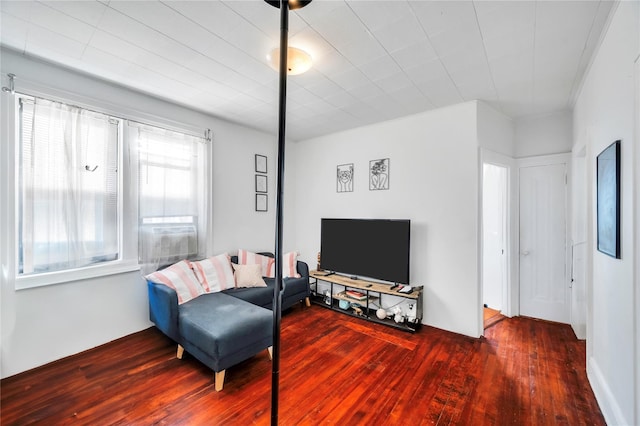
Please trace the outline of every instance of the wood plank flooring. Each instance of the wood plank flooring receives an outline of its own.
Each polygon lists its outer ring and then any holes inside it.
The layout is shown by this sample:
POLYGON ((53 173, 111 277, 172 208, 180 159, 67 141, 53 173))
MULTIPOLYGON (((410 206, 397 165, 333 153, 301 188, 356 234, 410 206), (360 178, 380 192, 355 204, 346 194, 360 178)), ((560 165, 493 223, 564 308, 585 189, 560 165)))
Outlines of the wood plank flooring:
MULTIPOLYGON (((429 327, 412 334, 353 318, 315 306, 296 306, 283 315, 279 415, 279 425, 510 425, 603 425, 604 421, 586 377, 585 368, 585 342, 577 340, 569 326, 524 318, 508 318, 487 329, 485 338, 473 339, 429 327)), ((212 372, 186 353, 183 360, 176 359, 176 345, 152 328, 91 350, 0 381, 0 424, 5 425, 41 424, 46 425, 268 425, 270 420, 271 365, 267 351, 228 370, 223 392, 215 392, 212 372)))
POLYGON ((506 318, 506 316, 502 315, 500 311, 486 307, 484 307, 483 312, 483 316, 484 328, 485 330, 490 327, 506 318))

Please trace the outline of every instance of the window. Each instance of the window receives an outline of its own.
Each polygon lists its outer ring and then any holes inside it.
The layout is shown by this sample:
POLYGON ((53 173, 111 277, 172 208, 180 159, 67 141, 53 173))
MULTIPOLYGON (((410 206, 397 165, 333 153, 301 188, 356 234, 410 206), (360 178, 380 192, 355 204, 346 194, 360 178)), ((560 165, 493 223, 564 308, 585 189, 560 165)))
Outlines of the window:
POLYGON ((205 256, 206 252, 210 179, 208 138, 192 136, 197 130, 188 127, 184 132, 166 129, 117 117, 113 115, 65 103, 16 93, 16 162, 7 162, 12 171, 15 163, 15 194, 9 207, 15 213, 16 251, 16 288, 27 288, 136 270, 141 264, 143 272, 181 259, 205 256))
POLYGON ((205 252, 208 196, 206 172, 207 156, 207 147, 205 139, 146 125, 131 123, 130 133, 136 142, 138 159, 139 233, 139 260, 143 267, 144 272, 156 270, 160 266, 182 259, 203 256, 205 252))
POLYGON ((119 259, 120 236, 118 177, 120 120, 106 115, 66 104, 20 95, 18 99, 19 139, 18 184, 18 275, 25 275, 73 269, 119 259))

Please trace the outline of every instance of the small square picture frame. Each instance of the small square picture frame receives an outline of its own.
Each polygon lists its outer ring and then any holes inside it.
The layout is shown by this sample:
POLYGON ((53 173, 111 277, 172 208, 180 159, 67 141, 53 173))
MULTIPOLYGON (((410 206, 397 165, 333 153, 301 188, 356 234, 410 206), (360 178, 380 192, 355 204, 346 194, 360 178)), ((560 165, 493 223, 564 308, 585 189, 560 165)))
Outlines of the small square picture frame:
POLYGON ((262 173, 266 174, 267 172, 267 157, 263 155, 257 154, 255 154, 255 172, 258 173, 262 173))
POLYGON ((258 193, 267 193, 268 191, 268 182, 267 177, 266 175, 262 175, 256 174, 255 177, 255 192, 258 193))
POLYGON ((256 193, 255 204, 255 208, 256 212, 264 212, 268 211, 268 198, 267 194, 264 194, 256 193))

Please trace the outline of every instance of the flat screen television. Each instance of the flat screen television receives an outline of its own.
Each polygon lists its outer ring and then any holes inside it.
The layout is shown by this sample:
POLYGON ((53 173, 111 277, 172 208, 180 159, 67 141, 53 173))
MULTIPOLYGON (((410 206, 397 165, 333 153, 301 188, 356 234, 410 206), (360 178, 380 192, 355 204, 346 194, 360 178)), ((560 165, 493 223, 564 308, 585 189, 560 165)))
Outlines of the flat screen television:
POLYGON ((372 219, 350 219, 322 218, 321 223, 321 248, 320 265, 323 270, 364 278, 369 278, 396 283, 409 284, 410 230, 410 220, 372 219))

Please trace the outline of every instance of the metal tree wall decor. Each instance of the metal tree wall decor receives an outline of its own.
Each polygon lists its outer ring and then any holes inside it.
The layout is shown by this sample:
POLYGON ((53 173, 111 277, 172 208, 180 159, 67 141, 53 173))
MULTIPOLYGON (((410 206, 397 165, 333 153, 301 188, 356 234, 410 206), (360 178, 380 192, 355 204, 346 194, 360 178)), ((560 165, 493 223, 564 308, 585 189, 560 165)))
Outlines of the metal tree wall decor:
POLYGON ((309 4, 312 0, 278 0, 274 1, 264 0, 269 4, 280 9, 280 51, 279 74, 279 112, 277 173, 276 182, 276 230, 275 253, 275 278, 273 308, 273 340, 272 373, 271 425, 278 425, 278 402, 280 354, 280 338, 282 286, 282 258, 283 252, 282 248, 283 220, 283 195, 285 140, 286 118, 287 57, 288 45, 288 15, 289 9, 293 10, 301 8, 309 4))

